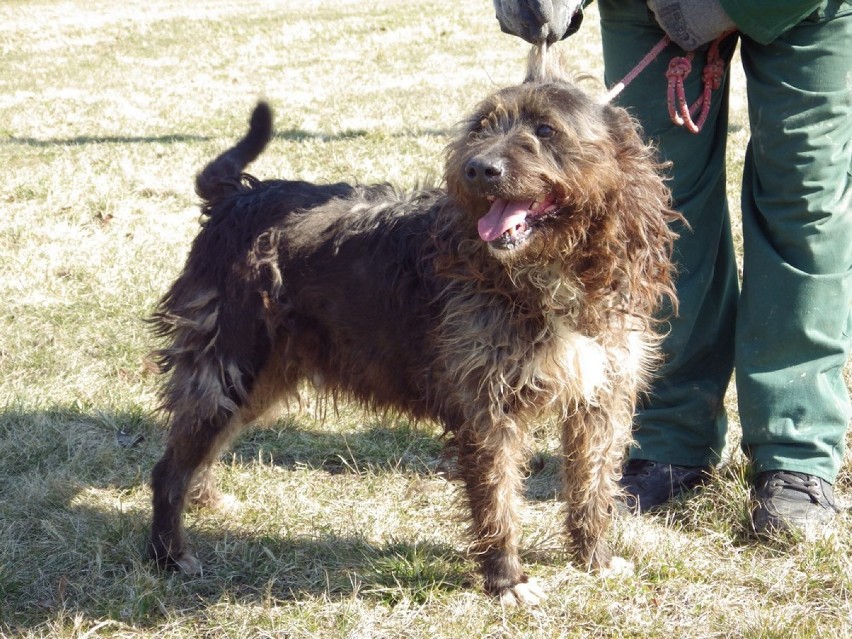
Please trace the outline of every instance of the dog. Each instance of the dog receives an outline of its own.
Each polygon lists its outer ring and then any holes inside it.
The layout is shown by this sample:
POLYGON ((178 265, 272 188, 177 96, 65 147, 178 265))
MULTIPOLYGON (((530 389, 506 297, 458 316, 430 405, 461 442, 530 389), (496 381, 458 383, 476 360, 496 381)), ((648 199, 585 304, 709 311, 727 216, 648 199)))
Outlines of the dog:
POLYGON ((231 439, 309 382, 322 397, 347 396, 369 408, 440 423, 448 436, 471 517, 471 551, 478 560, 486 591, 507 603, 536 604, 544 595, 519 562, 520 523, 517 510, 530 423, 554 415, 561 430, 566 538, 576 561, 586 569, 606 572, 631 566, 612 554, 604 538, 615 506, 622 458, 629 441, 635 405, 659 360, 660 307, 676 304, 672 282, 673 212, 661 165, 626 110, 597 101, 575 85, 531 62, 527 80, 486 97, 461 124, 447 148, 443 186, 404 192, 389 185, 317 184, 293 180, 259 180, 243 172, 273 137, 271 108, 261 101, 254 110, 247 135, 198 174, 195 187, 203 202, 203 222, 183 269, 150 319, 166 345, 153 354, 165 376, 161 394, 170 425, 165 452, 152 470, 153 516, 149 553, 161 565, 196 574, 201 566, 187 546, 181 516, 188 502, 211 503, 218 499, 211 468, 231 439))

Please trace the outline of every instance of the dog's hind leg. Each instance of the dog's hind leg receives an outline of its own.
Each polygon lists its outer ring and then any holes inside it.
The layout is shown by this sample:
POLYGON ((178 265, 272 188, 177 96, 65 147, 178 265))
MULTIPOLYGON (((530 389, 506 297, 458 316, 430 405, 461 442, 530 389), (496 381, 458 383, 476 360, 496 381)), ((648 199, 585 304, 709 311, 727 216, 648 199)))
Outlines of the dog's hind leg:
MULTIPOLYGON (((280 399, 295 392, 296 373, 268 351, 266 366, 257 374, 221 363, 212 356, 190 365, 179 363, 174 369, 170 386, 174 388, 186 387, 189 391, 182 395, 174 393, 183 400, 172 404, 172 423, 165 452, 152 471, 153 513, 150 547, 151 556, 163 567, 175 567, 188 574, 199 573, 201 563, 187 550, 182 521, 187 502, 209 506, 224 506, 232 501, 222 497, 216 488, 212 470, 221 453, 243 430, 277 405, 280 399), (237 374, 241 376, 242 393, 228 393, 237 374), (223 371, 231 371, 226 377, 221 376, 223 371)), ((246 365, 252 360, 244 359, 242 365, 246 365)))
POLYGON ((563 479, 563 491, 567 531, 572 542, 575 559, 586 569, 608 574, 616 572, 629 572, 631 567, 622 559, 614 556, 604 538, 614 513, 622 457, 629 437, 629 421, 631 412, 628 408, 629 402, 622 401, 618 407, 605 409, 599 406, 583 406, 562 425, 563 479))
POLYGON ((187 549, 182 520, 183 513, 188 501, 194 505, 223 508, 234 504, 235 500, 221 494, 216 487, 213 469, 221 453, 245 428, 258 419, 280 398, 292 392, 294 384, 285 384, 283 378, 262 374, 252 385, 253 390, 239 408, 230 411, 226 405, 220 406, 204 420, 199 420, 195 413, 183 413, 174 417, 165 452, 152 471, 153 515, 150 545, 151 556, 163 567, 175 567, 188 575, 200 572, 200 563, 187 549))
POLYGON ((221 410, 204 421, 199 421, 188 415, 177 416, 173 422, 165 452, 153 469, 151 478, 153 514, 150 544, 150 554, 162 567, 175 567, 188 574, 197 574, 200 570, 200 562, 187 551, 182 519, 186 503, 190 497, 209 501, 214 500, 218 494, 213 486, 210 468, 226 445, 241 430, 242 422, 238 413, 221 410))
POLYGON ((211 468, 225 446, 249 423, 256 377, 269 358, 269 341, 266 330, 251 307, 237 303, 222 304, 218 295, 202 291, 193 296, 183 295, 180 305, 170 299, 169 312, 160 313, 161 333, 172 337, 170 347, 157 353, 164 368, 170 374, 163 392, 164 408, 169 412, 171 424, 165 452, 152 471, 151 479, 153 514, 149 552, 161 565, 175 567, 189 573, 197 572, 200 567, 196 559, 187 552, 182 523, 183 512, 188 501, 207 503, 215 502, 219 498, 212 479, 211 468))
POLYGON ((459 471, 465 484, 467 498, 472 517, 471 531, 473 539, 471 550, 480 563, 486 591, 500 598, 503 603, 533 605, 543 599, 543 593, 534 582, 530 582, 521 565, 518 550, 520 538, 520 526, 517 510, 517 503, 523 482, 521 466, 525 451, 518 425, 511 423, 488 424, 484 429, 466 428, 457 435, 459 471))
POLYGON ((241 432, 253 424, 263 424, 277 415, 276 409, 281 408, 282 400, 297 396, 296 381, 288 370, 285 362, 279 361, 274 356, 269 359, 266 367, 251 384, 251 391, 237 412, 233 414, 223 430, 212 443, 210 453, 196 472, 188 489, 187 500, 192 507, 213 509, 225 512, 238 506, 238 501, 232 496, 221 492, 218 487, 214 471, 220 455, 241 432))

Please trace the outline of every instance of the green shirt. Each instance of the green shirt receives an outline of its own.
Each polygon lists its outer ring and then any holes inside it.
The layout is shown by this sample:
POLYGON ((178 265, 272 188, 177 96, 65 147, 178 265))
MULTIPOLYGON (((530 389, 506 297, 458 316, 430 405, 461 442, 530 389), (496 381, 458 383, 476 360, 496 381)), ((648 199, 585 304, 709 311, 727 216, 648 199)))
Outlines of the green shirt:
POLYGON ((761 44, 768 44, 787 30, 818 9, 831 5, 840 5, 839 0, 719 0, 722 7, 740 31, 761 44))

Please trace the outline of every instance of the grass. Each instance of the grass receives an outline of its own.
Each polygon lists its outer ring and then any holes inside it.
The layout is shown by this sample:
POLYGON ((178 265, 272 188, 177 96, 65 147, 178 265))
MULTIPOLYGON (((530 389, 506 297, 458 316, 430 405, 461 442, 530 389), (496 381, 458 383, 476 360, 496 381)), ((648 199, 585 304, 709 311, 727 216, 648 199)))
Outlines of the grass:
MULTIPOLYGON (((709 489, 656 516, 616 520, 611 536, 618 551, 636 560, 637 575, 616 582, 573 569, 561 550, 552 433, 541 425, 524 504, 525 561, 551 594, 540 609, 507 611, 483 594, 466 546, 455 486, 435 473, 441 446, 431 425, 393 424, 346 407, 320 421, 311 408, 241 439, 221 464, 221 484, 243 502, 235 513, 191 512, 186 521, 206 571, 196 578, 160 574, 143 556, 149 513, 148 472, 162 450, 163 434, 155 409, 156 380, 144 360, 153 342, 142 321, 179 269, 199 220, 191 180, 205 162, 240 135, 255 99, 267 97, 277 111, 277 135, 270 149, 252 168, 258 175, 327 180, 386 180, 409 186, 440 173, 442 149, 456 120, 488 91, 521 79, 526 45, 499 33, 490 2, 454 3, 425 0, 180 1, 7 0, 0 5, 0 203, 0 367, 0 637, 450 637, 852 637, 851 523, 845 514, 825 539, 758 545, 748 535, 747 471, 732 428, 730 461, 709 489)), ((567 43, 583 72, 602 77, 594 8, 581 32, 567 43)), ((729 166, 733 205, 747 133, 741 85, 736 82, 729 166)), ((849 461, 839 479, 840 492, 851 493, 849 461)))

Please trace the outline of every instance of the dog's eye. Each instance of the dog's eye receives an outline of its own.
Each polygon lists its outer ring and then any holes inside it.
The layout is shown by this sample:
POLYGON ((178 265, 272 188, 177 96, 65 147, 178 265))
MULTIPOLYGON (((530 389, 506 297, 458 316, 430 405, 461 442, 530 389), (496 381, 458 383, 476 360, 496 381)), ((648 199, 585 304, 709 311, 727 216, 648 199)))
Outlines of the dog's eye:
POLYGON ((550 138, 554 136, 556 132, 554 128, 549 125, 545 124, 541 124, 536 127, 535 133, 537 137, 544 139, 550 138))

